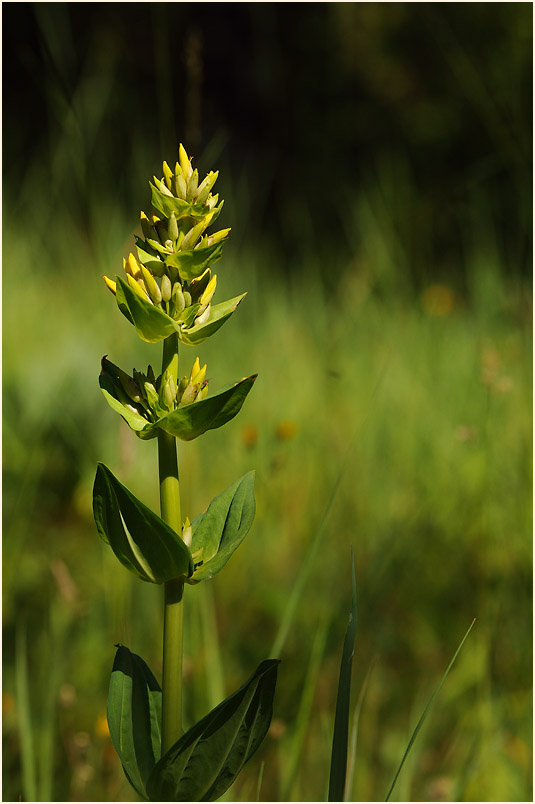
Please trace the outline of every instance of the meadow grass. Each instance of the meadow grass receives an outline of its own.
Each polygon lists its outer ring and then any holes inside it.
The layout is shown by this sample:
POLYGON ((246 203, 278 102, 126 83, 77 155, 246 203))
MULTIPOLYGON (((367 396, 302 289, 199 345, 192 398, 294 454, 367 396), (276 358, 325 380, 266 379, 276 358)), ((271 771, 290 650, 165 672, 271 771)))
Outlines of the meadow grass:
MULTIPOLYGON (((272 265, 282 257, 257 249, 241 235, 217 268, 219 298, 231 297, 246 285, 250 293, 223 333, 198 349, 214 388, 257 370, 260 378, 237 421, 179 449, 183 512, 195 515, 234 477, 256 468, 257 516, 253 530, 220 577, 186 596, 185 725, 190 725, 243 680, 274 644, 282 658, 273 724, 267 740, 226 797, 229 801, 264 800, 320 800, 326 797, 340 657, 350 602, 350 544, 355 552, 359 613, 353 676, 353 708, 366 678, 366 692, 357 709, 358 743, 352 769, 351 800, 384 800, 418 718, 473 617, 478 621, 416 742, 394 792, 399 800, 526 800, 531 797, 530 744, 531 377, 530 299, 521 282, 505 279, 500 252, 489 232, 467 232, 465 287, 444 281, 415 291, 391 259, 399 244, 378 210, 365 195, 355 204, 353 224, 366 234, 336 281, 326 282, 311 252, 287 282, 272 265)), ((18 218, 4 220, 4 799, 37 793, 39 800, 128 800, 131 794, 107 735, 104 714, 114 643, 124 643, 160 672, 161 589, 132 580, 97 537, 91 513, 91 491, 97 459, 106 463, 136 495, 158 510, 155 445, 137 440, 103 403, 97 381, 102 354, 127 369, 152 357, 120 316, 101 279, 131 249, 130 224, 89 198, 93 230, 67 229, 66 214, 55 222, 43 212, 42 224, 29 239, 18 218)), ((183 348, 184 371, 198 352, 183 348)))

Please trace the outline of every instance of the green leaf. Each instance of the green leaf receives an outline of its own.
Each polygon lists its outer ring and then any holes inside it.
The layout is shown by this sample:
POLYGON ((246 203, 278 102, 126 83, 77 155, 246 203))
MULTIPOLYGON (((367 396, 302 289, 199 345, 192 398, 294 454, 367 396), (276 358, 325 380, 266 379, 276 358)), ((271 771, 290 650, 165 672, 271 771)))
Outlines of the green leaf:
POLYGON ((161 756, 161 724, 162 694, 158 683, 146 663, 138 656, 122 645, 118 644, 110 682, 107 710, 108 725, 112 742, 121 761, 126 776, 139 795, 147 800, 146 784, 150 774, 161 756))
POLYGON ((201 218, 209 212, 204 204, 193 204, 189 202, 161 192, 156 186, 150 183, 152 198, 152 204, 155 209, 168 219, 173 211, 177 219, 185 217, 201 218))
POLYGON ((193 536, 190 548, 196 565, 199 565, 189 580, 192 583, 212 578, 220 572, 247 534, 253 522, 255 513, 254 484, 255 474, 252 470, 212 500, 206 512, 195 518, 192 524, 193 536))
POLYGON ((99 534, 111 548, 120 562, 129 570, 145 581, 159 584, 174 579, 189 577, 193 571, 193 563, 190 551, 180 537, 159 517, 133 495, 115 477, 107 467, 99 462, 96 475, 93 492, 93 508, 95 521, 99 534))
POLYGON ((136 248, 138 255, 138 260, 155 273, 156 276, 161 276, 164 269, 164 263, 156 254, 148 252, 146 248, 147 243, 137 236, 135 236, 136 248))
POLYGON ((206 322, 186 330, 181 330, 179 337, 182 342, 189 345, 197 345, 209 337, 220 328, 225 321, 230 317, 246 294, 244 294, 211 307, 209 316, 206 322))
POLYGON ((183 310, 177 318, 177 320, 181 328, 181 332, 182 332, 189 327, 193 326, 194 319, 198 316, 198 312, 201 306, 200 303, 196 302, 183 310))
POLYGON ((143 439, 149 439, 154 437, 158 434, 158 430, 163 430, 173 436, 185 441, 193 440, 208 430, 220 427, 237 415, 240 410, 247 395, 255 382, 257 375, 252 375, 220 391, 212 397, 180 407, 149 425, 142 431, 137 434, 143 439))
MULTIPOLYGON (((127 406, 117 399, 116 392, 112 378, 107 371, 101 371, 99 378, 99 384, 106 400, 112 409, 121 415, 130 427, 135 431, 139 431, 145 428, 148 422, 146 418, 138 412, 136 412, 134 403, 132 402, 127 406)), ((107 362, 111 367, 114 364, 107 362)))
POLYGON ((222 244, 218 243, 211 246, 185 251, 178 251, 164 258, 167 265, 173 266, 177 268, 182 280, 189 281, 198 277, 205 271, 207 267, 220 259, 222 251, 222 244))
POLYGON ((343 647, 336 704, 331 760, 328 801, 335 801, 340 802, 344 800, 344 792, 346 777, 351 683, 351 674, 356 631, 357 615, 356 583, 353 550, 351 549, 352 583, 352 603, 343 647))
POLYGON ((410 751, 435 699, 443 685, 466 640, 474 625, 476 620, 474 619, 466 632, 441 679, 428 702, 412 734, 399 766, 396 772, 385 801, 388 802, 392 794, 399 775, 410 751))
POLYGON ((230 787, 246 762, 256 751, 268 730, 271 721, 278 664, 278 660, 263 661, 248 681, 195 725, 178 740, 156 765, 149 777, 146 788, 152 801, 215 801, 230 787))
POLYGON ((121 277, 117 276, 116 295, 118 307, 128 320, 133 323, 139 336, 145 341, 151 343, 157 343, 179 330, 179 325, 159 307, 140 297, 121 277))

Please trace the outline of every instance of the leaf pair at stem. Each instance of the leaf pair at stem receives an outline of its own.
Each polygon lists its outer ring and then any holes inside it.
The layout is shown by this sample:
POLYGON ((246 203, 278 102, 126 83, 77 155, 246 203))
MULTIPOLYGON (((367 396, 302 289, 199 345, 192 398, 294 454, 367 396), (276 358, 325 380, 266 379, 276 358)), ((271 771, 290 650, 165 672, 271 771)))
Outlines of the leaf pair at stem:
POLYGON ((114 662, 108 701, 108 719, 111 737, 122 763, 124 771, 131 784, 142 798, 153 801, 215 801, 230 787, 243 766, 256 750, 267 732, 271 719, 278 664, 278 660, 268 660, 261 663, 253 675, 237 690, 191 728, 161 757, 162 692, 150 669, 140 657, 119 644, 114 662))
POLYGON ((95 521, 101 538, 109 545, 120 562, 141 580, 157 584, 178 580, 192 584, 215 577, 223 568, 249 531, 255 515, 254 472, 250 472, 234 483, 211 502, 207 510, 192 520, 190 546, 161 518, 134 496, 113 474, 105 465, 99 463, 93 490, 93 508, 95 521))

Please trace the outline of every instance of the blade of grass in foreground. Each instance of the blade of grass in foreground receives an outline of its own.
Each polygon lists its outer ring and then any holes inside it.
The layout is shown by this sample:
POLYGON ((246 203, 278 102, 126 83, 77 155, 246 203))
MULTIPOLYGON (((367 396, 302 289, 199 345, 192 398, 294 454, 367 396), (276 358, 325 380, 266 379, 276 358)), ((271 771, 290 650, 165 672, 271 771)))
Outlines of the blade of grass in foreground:
POLYGON ((313 563, 319 545, 324 535, 328 519, 336 497, 344 472, 344 466, 337 478, 325 510, 319 527, 314 538, 311 542, 294 585, 287 604, 286 604, 283 618, 272 646, 269 655, 275 657, 279 656, 287 639, 297 606, 313 563))
POLYGON ((19 723, 19 735, 21 747, 22 785, 24 799, 28 801, 36 800, 37 783, 36 774, 36 767, 34 747, 34 733, 31 718, 29 694, 29 683, 27 649, 27 638, 25 625, 18 623, 16 634, 16 656, 15 660, 16 676, 16 693, 19 723))
POLYGON ((475 623, 475 618, 471 624, 458 647, 439 683, 428 702, 420 719, 417 724, 411 737, 400 764, 397 770, 387 795, 385 801, 388 802, 396 784, 398 777, 416 738, 435 699, 437 695, 444 683, 467 638, 475 623))
POLYGON ((347 775, 344 797, 344 801, 351 801, 351 793, 353 785, 357 748, 358 731, 360 719, 360 715, 366 694, 371 673, 375 663, 375 659, 373 659, 369 667, 360 691, 353 717, 353 721, 349 746, 349 753, 347 775))
POLYGON ((347 758, 351 679, 351 674, 356 632, 357 609, 356 592, 356 581, 353 552, 351 548, 352 584, 352 603, 343 648, 339 679, 336 707, 331 760, 328 801, 343 802, 347 768, 347 758))

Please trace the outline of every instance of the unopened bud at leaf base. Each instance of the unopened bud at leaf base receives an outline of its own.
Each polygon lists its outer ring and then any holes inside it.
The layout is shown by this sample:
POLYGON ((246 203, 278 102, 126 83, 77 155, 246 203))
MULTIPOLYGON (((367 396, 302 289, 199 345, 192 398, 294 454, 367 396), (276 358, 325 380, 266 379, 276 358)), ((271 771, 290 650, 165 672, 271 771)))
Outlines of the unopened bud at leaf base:
POLYGON ((185 308, 185 300, 181 285, 177 282, 173 287, 172 294, 172 299, 175 305, 176 310, 178 313, 182 312, 185 308))
POLYGON ((172 241, 176 241, 179 235, 178 226, 176 216, 173 211, 169 219, 168 230, 169 239, 172 241))
POLYGON ((165 383, 162 383, 162 390, 160 394, 161 399, 164 407, 168 410, 174 409, 176 400, 176 387, 172 377, 169 377, 165 383))
POLYGON ((168 276, 164 274, 161 280, 161 293, 163 300, 167 302, 171 299, 172 291, 172 287, 171 282, 168 276))
POLYGON ((207 305, 203 312, 195 318, 195 326, 199 326, 207 322, 210 315, 210 309, 211 311, 210 305, 207 305))
POLYGON ((190 521, 187 516, 182 529, 182 539, 188 547, 191 545, 192 539, 192 527, 190 521))

